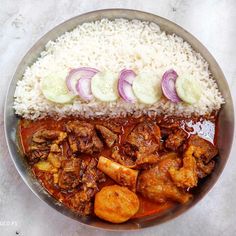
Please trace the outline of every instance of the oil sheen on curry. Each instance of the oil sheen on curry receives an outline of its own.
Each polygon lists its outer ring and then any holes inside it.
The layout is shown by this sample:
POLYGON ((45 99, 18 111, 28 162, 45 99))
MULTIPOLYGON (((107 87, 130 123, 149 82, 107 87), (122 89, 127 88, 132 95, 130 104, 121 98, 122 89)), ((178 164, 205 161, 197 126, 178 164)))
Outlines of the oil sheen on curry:
POLYGON ((205 178, 213 171, 218 151, 215 138, 217 115, 213 115, 184 118, 169 116, 155 116, 151 118, 142 114, 138 119, 131 116, 124 118, 102 118, 88 119, 76 117, 69 117, 58 120, 49 118, 33 121, 21 118, 19 125, 19 135, 24 153, 35 175, 47 191, 60 202, 81 216, 95 215, 104 220, 114 223, 121 223, 133 218, 138 218, 165 211, 179 204, 185 204, 194 198, 193 190, 200 184, 201 179, 205 178))

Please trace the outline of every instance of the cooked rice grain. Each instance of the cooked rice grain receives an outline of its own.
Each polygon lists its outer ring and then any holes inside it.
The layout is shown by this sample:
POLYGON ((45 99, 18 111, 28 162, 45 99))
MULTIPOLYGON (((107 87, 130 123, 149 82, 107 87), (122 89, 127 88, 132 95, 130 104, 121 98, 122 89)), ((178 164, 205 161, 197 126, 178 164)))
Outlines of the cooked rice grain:
POLYGON ((208 63, 203 59, 201 55, 193 50, 190 45, 181 38, 175 35, 168 35, 164 32, 160 30, 159 26, 153 23, 136 20, 129 21, 124 19, 117 19, 113 21, 106 19, 101 19, 103 20, 90 23, 85 23, 80 25, 71 32, 67 32, 59 37, 54 41, 49 41, 37 61, 31 66, 27 68, 23 76, 22 80, 18 81, 15 93, 14 107, 16 114, 28 119, 35 119, 50 116, 64 117, 69 115, 90 117, 101 116, 124 116, 130 113, 135 115, 146 114, 155 114, 180 115, 189 116, 192 114, 203 115, 219 109, 224 102, 224 100, 208 68, 208 63), (124 68, 130 68, 134 70, 138 73, 144 69, 152 70, 160 76, 167 70, 172 69, 176 70, 179 75, 187 73, 200 82, 202 89, 202 95, 200 100, 197 104, 191 105, 182 102, 177 104, 172 103, 163 98, 153 105, 146 105, 138 103, 134 104, 125 103, 122 99, 111 103, 106 103, 95 100, 88 103, 76 98, 72 104, 61 105, 48 101, 43 95, 40 89, 40 79, 52 73, 61 73, 66 76, 70 68, 82 67, 87 66, 96 68, 100 70, 111 70, 117 73, 124 68))

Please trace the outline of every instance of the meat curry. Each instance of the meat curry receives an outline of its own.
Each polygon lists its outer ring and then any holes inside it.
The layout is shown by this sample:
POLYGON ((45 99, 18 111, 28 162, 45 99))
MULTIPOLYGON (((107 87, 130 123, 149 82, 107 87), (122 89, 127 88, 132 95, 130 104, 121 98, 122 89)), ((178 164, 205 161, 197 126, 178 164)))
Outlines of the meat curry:
POLYGON ((161 116, 151 118, 146 116, 139 117, 87 119, 72 117, 56 120, 49 118, 33 121, 22 119, 19 124, 19 135, 24 153, 35 175, 49 193, 59 201, 80 215, 85 216, 94 214, 103 219, 115 223, 120 223, 132 218, 138 218, 167 210, 177 204, 184 204, 194 197, 192 190, 198 186, 200 180, 208 175, 214 170, 215 158, 218 152, 215 137, 215 130, 217 118, 216 113, 207 116, 186 118, 161 116), (117 203, 121 210, 117 211, 117 203), (113 214, 110 208, 114 207, 113 214))

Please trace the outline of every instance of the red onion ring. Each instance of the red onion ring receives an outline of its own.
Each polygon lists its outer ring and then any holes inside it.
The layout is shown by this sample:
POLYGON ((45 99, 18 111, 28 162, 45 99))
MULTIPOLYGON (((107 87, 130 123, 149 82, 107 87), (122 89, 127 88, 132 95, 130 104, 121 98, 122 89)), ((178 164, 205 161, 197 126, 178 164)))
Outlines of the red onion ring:
POLYGON ((93 99, 93 95, 91 89, 91 78, 85 77, 83 77, 78 80, 76 85, 76 89, 80 97, 85 100, 89 100, 93 99))
POLYGON ((175 85, 178 74, 172 69, 170 69, 163 74, 162 79, 161 85, 162 87, 163 94, 164 94, 166 98, 175 103, 181 102, 181 100, 178 95, 176 91, 175 85))
POLYGON ((79 79, 83 78, 87 78, 91 79, 98 71, 97 69, 89 67, 81 67, 79 68, 71 69, 69 73, 66 78, 66 83, 68 90, 76 94, 78 94, 78 92, 76 88, 77 83, 79 79))
POLYGON ((132 86, 133 80, 135 79, 136 75, 134 71, 129 69, 123 69, 120 73, 118 83, 118 90, 119 94, 126 102, 133 103, 137 100, 136 99, 133 93, 132 86))

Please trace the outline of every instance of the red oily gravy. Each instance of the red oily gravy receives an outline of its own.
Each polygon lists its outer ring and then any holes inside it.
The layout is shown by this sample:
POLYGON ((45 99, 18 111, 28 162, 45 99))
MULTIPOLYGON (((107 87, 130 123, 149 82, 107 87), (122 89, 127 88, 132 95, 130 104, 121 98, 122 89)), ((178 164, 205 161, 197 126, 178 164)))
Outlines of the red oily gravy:
MULTIPOLYGON (((160 127, 161 131, 171 127, 181 127, 184 131, 190 135, 195 133, 211 142, 211 143, 216 144, 216 126, 217 116, 214 114, 204 117, 199 117, 183 118, 160 116, 152 118, 145 116, 137 118, 130 117, 122 118, 106 118, 86 119, 78 117, 69 117, 58 120, 54 120, 53 118, 46 118, 33 121, 22 119, 19 122, 19 128, 18 133, 24 154, 28 152, 32 136, 35 132, 41 129, 58 130, 63 130, 66 122, 73 120, 85 121, 95 125, 115 122, 121 125, 117 125, 117 131, 119 131, 119 144, 122 144, 136 124, 145 120, 152 120, 160 127)), ((160 204, 145 198, 138 193, 137 193, 140 203, 139 211, 132 217, 134 219, 162 212, 175 206, 177 203, 170 201, 160 204)), ((71 194, 71 193, 61 191, 54 186, 50 176, 42 173, 33 167, 33 171, 42 184, 51 195, 61 202, 70 207, 67 201, 71 194)), ((106 186, 115 184, 115 182, 108 177, 107 177, 106 181, 98 185, 99 189, 106 186)), ((106 147, 98 154, 106 157, 111 156, 111 148, 106 147)), ((79 158, 85 159, 90 158, 88 154, 81 154, 79 158)), ((97 154, 93 157, 98 158, 97 154)), ((68 147, 62 147, 65 149, 68 147)))

